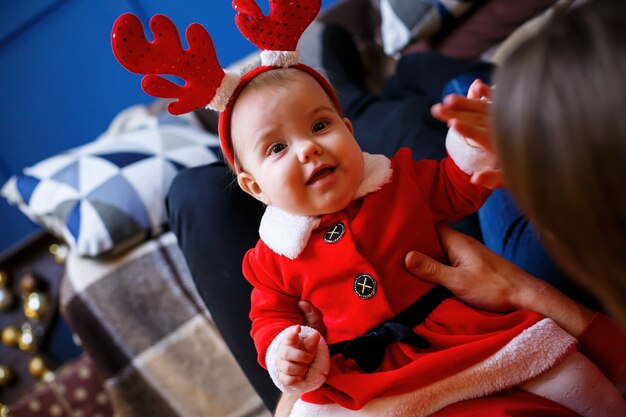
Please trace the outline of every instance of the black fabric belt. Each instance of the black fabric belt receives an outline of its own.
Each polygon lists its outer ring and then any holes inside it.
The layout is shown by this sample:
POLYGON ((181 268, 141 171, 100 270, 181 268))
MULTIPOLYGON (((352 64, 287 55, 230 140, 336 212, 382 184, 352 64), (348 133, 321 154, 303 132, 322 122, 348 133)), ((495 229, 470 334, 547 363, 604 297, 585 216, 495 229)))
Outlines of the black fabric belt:
POLYGON ((419 324, 442 302, 453 295, 449 290, 441 286, 435 286, 394 318, 375 327, 363 335, 350 340, 339 342, 329 346, 330 355, 342 354, 349 359, 353 359, 364 372, 372 374, 379 366, 383 359, 385 351, 387 345, 395 341, 406 343, 419 348, 426 348, 431 345, 427 340, 413 332, 413 328, 419 324))

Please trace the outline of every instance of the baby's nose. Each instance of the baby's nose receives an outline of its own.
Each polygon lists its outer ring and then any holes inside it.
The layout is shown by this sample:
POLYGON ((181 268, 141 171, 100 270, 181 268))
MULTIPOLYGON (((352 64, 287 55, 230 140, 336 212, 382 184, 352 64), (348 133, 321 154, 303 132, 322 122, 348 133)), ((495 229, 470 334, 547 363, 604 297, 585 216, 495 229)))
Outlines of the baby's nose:
POLYGON ((299 148, 299 157, 302 162, 307 162, 311 157, 322 154, 322 149, 320 145, 316 142, 312 140, 306 140, 302 141, 299 148))

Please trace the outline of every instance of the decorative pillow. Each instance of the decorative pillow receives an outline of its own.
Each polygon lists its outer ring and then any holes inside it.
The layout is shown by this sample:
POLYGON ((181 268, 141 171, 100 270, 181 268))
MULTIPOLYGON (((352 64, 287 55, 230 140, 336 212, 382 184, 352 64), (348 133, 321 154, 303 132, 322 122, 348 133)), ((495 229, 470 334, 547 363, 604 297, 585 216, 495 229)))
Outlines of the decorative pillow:
POLYGON ((217 161, 219 142, 217 137, 204 131, 191 115, 173 117, 164 111, 153 115, 145 106, 134 106, 120 113, 113 121, 109 129, 93 142, 46 159, 10 178, 0 193, 32 220, 66 241, 78 255, 92 257, 125 249, 146 239, 161 234, 167 223, 165 198, 172 180, 179 171, 185 168, 217 161))
POLYGON ((407 46, 410 42, 428 38, 438 32, 453 26, 457 20, 482 0, 381 0, 380 6, 381 20, 381 36, 384 50, 387 55, 392 56, 407 46))

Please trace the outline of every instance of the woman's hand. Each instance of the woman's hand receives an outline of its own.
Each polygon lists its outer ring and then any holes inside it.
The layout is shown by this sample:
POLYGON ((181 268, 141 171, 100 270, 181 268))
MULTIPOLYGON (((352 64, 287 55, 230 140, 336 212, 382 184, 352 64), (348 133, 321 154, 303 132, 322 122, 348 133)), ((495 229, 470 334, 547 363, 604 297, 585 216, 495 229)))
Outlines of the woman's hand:
POLYGON ((535 279, 514 265, 492 252, 476 240, 455 230, 443 223, 437 226, 442 245, 450 261, 450 266, 441 263, 425 255, 415 251, 409 252, 405 259, 405 265, 413 274, 421 278, 444 286, 451 290, 457 297, 467 304, 490 311, 503 312, 521 308, 520 294, 525 282, 533 286, 533 290, 538 291, 547 284, 535 279))
POLYGON ((310 327, 316 330, 323 336, 325 336, 325 326, 323 322, 321 312, 312 304, 308 301, 304 300, 300 300, 297 305, 298 308, 302 314, 303 318, 303 325, 310 327))
POLYGON ((529 309, 550 318, 575 337, 579 336, 593 315, 591 311, 570 299, 545 282, 530 275, 513 264, 492 252, 478 241, 457 231, 446 225, 442 224, 437 227, 442 246, 450 261, 450 266, 445 265, 423 254, 413 251, 408 253, 405 259, 407 269, 420 278, 445 286, 464 302, 475 307, 496 312, 501 312, 519 309, 529 309))

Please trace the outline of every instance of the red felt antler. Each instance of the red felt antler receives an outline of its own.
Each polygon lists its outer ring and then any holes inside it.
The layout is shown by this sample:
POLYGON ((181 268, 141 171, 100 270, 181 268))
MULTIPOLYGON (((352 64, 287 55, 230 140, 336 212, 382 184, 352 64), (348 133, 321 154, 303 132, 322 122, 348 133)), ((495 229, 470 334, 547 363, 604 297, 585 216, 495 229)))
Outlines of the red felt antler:
POLYGON ((162 15, 154 15, 150 21, 150 28, 155 39, 151 42, 147 41, 142 23, 135 15, 128 13, 117 18, 112 31, 112 43, 114 55, 125 68, 134 73, 147 74, 142 81, 142 88, 147 94, 161 98, 174 98, 179 99, 168 104, 168 111, 172 114, 183 114, 209 104, 213 98, 225 75, 218 61, 211 37, 203 27, 196 23, 189 26, 186 32, 186 37, 189 48, 186 50, 182 47, 177 29, 169 19, 162 15), (180 86, 156 74, 165 74, 179 77, 185 81, 185 86, 180 86))
POLYGON ((241 33, 261 50, 294 51, 302 34, 318 14, 321 6, 321 0, 269 0, 270 12, 267 17, 263 14, 255 0, 233 0, 232 4, 237 13, 235 21, 241 33))

